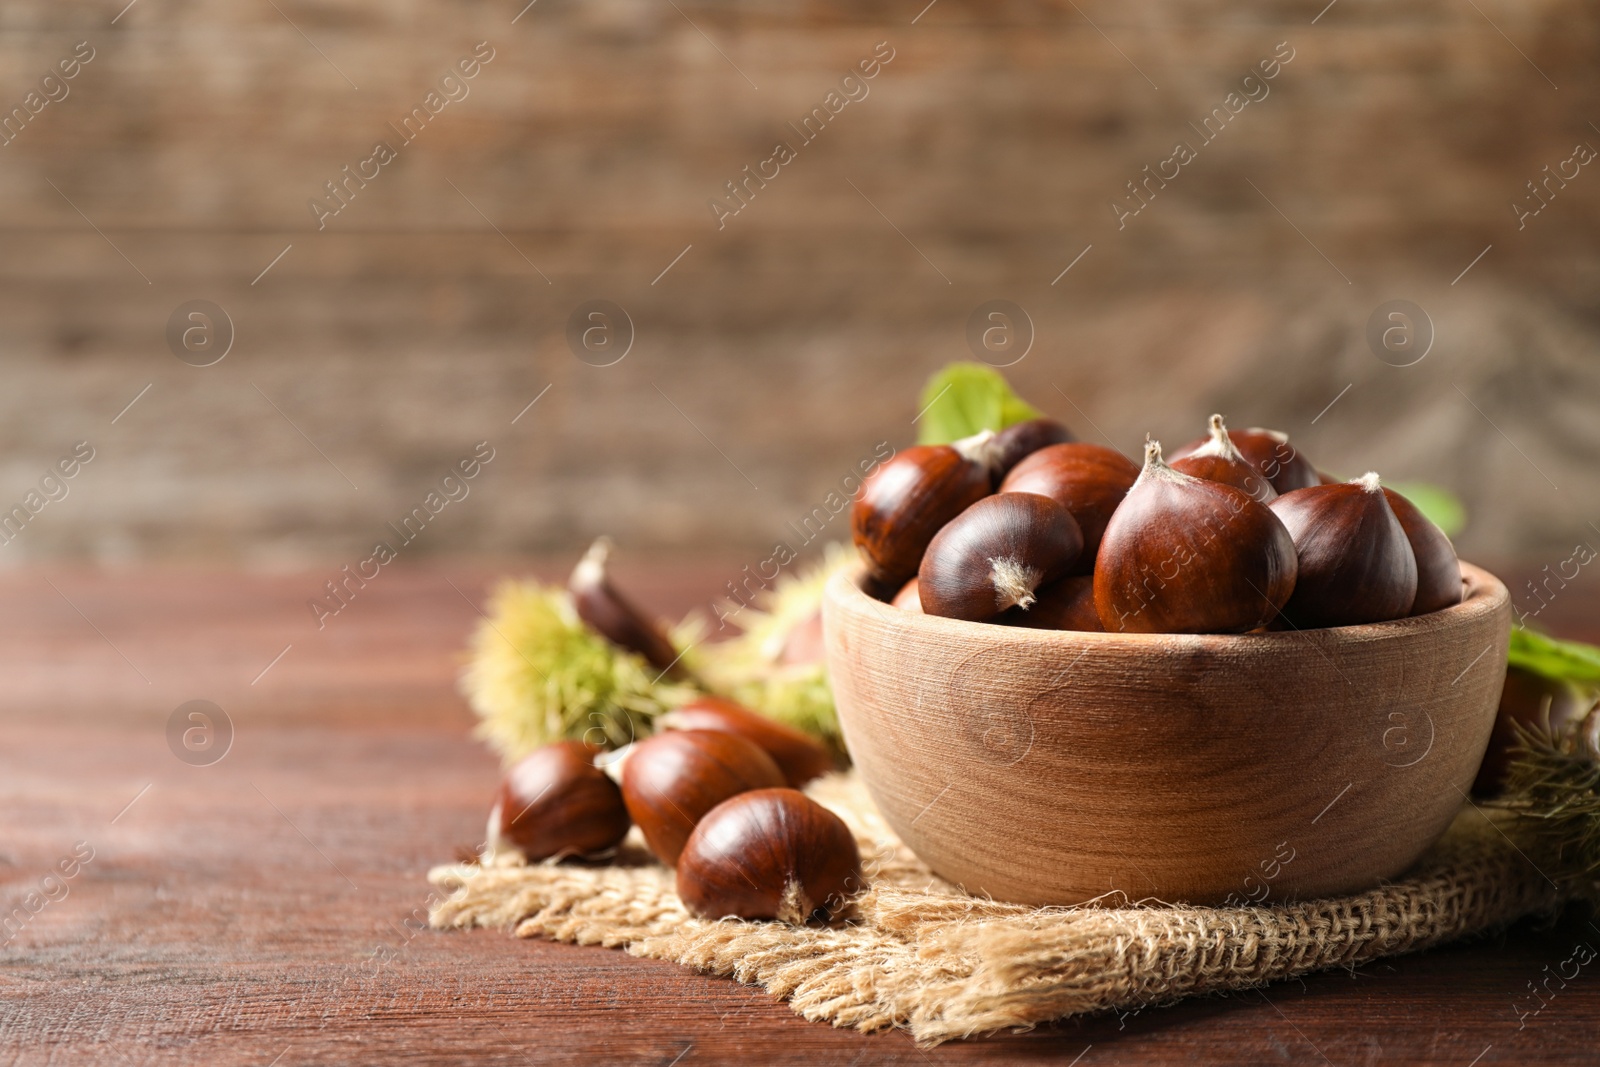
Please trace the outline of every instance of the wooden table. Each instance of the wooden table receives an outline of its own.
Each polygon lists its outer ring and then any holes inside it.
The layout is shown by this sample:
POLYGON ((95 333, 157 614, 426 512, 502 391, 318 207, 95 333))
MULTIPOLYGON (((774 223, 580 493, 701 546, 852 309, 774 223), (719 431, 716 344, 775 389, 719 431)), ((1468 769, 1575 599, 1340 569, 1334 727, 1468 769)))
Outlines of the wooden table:
MULTIPOLYGON (((0 864, 5 906, 29 917, 0 953, 0 1064, 258 1064, 618 1062, 644 1064, 909 1063, 1011 1059, 1088 1066, 1117 1063, 1594 1063, 1600 1030, 1600 974, 1581 972, 1520 1028, 1514 1008, 1581 940, 1600 947, 1600 923, 1574 911, 1552 926, 1525 924, 1492 939, 1241 994, 919 1050, 903 1033, 866 1035, 802 1021, 759 990, 615 951, 517 940, 500 932, 438 933, 413 929, 427 896, 426 868, 480 840, 497 761, 469 736, 472 719, 453 686, 460 653, 492 570, 464 567, 385 572, 319 632, 305 603, 332 574, 28 571, 0 574, 0 662, 4 742, 0 750, 0 864), (235 730, 227 755, 206 767, 179 761, 165 735, 174 708, 195 698, 223 707, 235 730), (32 914, 25 899, 73 849, 93 855, 32 914), (375 973, 360 963, 382 947, 394 958, 375 973)), ((727 560, 625 569, 622 575, 653 608, 678 612, 739 568, 727 560)), ((1564 612, 1581 619, 1597 602, 1574 597, 1564 612)))

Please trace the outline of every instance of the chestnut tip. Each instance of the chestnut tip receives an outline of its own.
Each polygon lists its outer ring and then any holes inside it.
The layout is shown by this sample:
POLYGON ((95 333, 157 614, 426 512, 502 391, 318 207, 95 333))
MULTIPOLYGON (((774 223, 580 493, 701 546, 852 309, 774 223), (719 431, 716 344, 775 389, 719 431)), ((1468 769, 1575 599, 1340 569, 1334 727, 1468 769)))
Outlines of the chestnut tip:
POLYGON ((929 544, 918 571, 918 595, 924 613, 973 621, 986 621, 1013 607, 1025 610, 1034 603, 1036 588, 1068 573, 1083 550, 1083 533, 1069 510, 1053 498, 1036 493, 1005 492, 980 499, 944 526, 929 544))
POLYGON ((1215 413, 1208 418, 1208 436, 1201 444, 1180 449, 1170 466, 1192 476, 1229 485, 1242 490, 1260 503, 1269 503, 1279 493, 1260 467, 1242 453, 1228 429, 1221 413, 1215 413))
POLYGON ((998 464, 1000 457, 997 434, 992 430, 984 429, 973 435, 950 442, 950 446, 968 460, 979 464, 992 471, 998 464))

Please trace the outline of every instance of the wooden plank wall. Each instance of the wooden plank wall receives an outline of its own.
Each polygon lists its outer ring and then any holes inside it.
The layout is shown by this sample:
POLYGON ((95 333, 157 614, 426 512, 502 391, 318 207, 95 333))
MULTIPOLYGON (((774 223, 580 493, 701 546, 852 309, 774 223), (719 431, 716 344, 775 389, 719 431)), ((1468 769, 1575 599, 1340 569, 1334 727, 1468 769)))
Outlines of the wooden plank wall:
POLYGON ((78 4, 13 0, 0 11, 0 108, 17 107, 83 41, 94 54, 0 153, 0 502, 19 501, 77 440, 91 441, 96 457, 0 556, 277 563, 356 558, 481 439, 497 451, 468 498, 445 511, 408 553, 566 551, 603 529, 634 550, 758 548, 817 503, 878 441, 908 442, 921 379, 945 360, 968 357, 965 321, 983 300, 1011 299, 1033 318, 1035 346, 1009 373, 1038 404, 1131 452, 1147 431, 1176 442, 1195 435, 1209 410, 1289 429, 1324 468, 1450 483, 1473 507, 1468 554, 1563 559, 1595 515, 1599 171, 1583 165, 1520 230, 1511 203, 1583 141, 1599 148, 1600 15, 1579 0, 1223 3, 709 2, 702 0, 391 0, 100 0, 78 4), (1437 328, 1433 351, 1412 368, 1380 363, 1363 337, 1372 309, 1395 297, 1420 303, 1437 328), (164 338, 173 309, 194 298, 221 304, 236 330, 227 358, 206 369, 180 363, 164 338), (602 368, 573 357, 564 334, 574 308, 596 298, 624 306, 637 334, 625 360, 602 368), (720 229, 708 202, 782 140, 795 156, 720 229), (320 229, 308 202, 383 140, 396 154, 320 229), (1121 229, 1111 202, 1182 139, 1196 155, 1121 229), (492 55, 408 144, 394 128, 473 49, 492 55), (790 130, 875 51, 889 58, 810 144, 790 130), (1209 144, 1191 127, 1242 90, 1258 93, 1209 144), (1265 84, 1241 79, 1273 54, 1293 56, 1265 84))

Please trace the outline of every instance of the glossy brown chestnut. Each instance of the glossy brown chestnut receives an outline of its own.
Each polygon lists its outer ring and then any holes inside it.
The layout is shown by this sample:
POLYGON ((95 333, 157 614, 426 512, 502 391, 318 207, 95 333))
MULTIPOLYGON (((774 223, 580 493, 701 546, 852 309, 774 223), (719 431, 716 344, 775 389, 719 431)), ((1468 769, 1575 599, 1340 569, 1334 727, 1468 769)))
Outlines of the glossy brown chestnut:
POLYGON ((1108 525, 1098 553, 1093 580, 1097 612, 1108 632, 1183 633, 1239 633, 1255 629, 1274 617, 1290 597, 1296 581, 1296 554, 1288 532, 1269 509, 1234 487, 1182 474, 1164 463, 1159 442, 1146 441, 1144 469, 1108 525))
POLYGON ((929 544, 918 574, 919 599, 924 613, 974 621, 987 620, 1012 607, 1027 609, 1033 604, 1037 588, 1066 574, 1082 553, 1083 537, 1069 510, 1050 498, 1033 493, 1005 492, 978 501, 946 525, 929 544))
POLYGON ((657 718, 656 723, 660 728, 682 730, 718 730, 736 734, 755 743, 775 761, 790 786, 797 788, 832 769, 834 765, 833 756, 823 745, 805 733, 728 699, 708 695, 695 698, 657 718))
POLYGON ((1091 443, 1074 442, 1045 447, 1022 460, 1001 483, 1000 492, 1030 492, 1050 497, 1067 508, 1079 525, 1085 546, 1073 571, 1085 574, 1092 572, 1101 537, 1111 516, 1139 475, 1139 467, 1115 450, 1091 443))
POLYGON ((565 855, 586 855, 606 851, 618 845, 629 830, 630 818, 618 786, 592 763, 594 751, 580 741, 563 741, 544 746, 517 762, 502 779, 496 799, 493 827, 499 839, 514 845, 532 862, 565 855))
POLYGON ((683 674, 678 664, 679 654, 659 626, 622 595, 610 581, 608 566, 612 545, 608 538, 601 537, 594 542, 571 573, 568 583, 568 590, 579 618, 618 647, 641 655, 656 669, 676 678, 683 674))
POLYGON ((674 865, 693 828, 704 814, 729 797, 752 789, 782 787, 786 779, 775 761, 759 745, 737 734, 720 730, 668 730, 637 743, 622 764, 622 795, 629 814, 640 829, 651 851, 668 866, 674 865))
POLYGON ((905 583, 895 595, 891 602, 893 606, 905 610, 922 613, 918 579, 914 577, 905 583))
POLYGON ((688 908, 704 918, 778 919, 798 925, 811 921, 825 922, 839 914, 852 897, 864 888, 858 845, 845 823, 834 813, 794 789, 762 789, 740 794, 716 807, 702 819, 687 842, 677 865, 677 892, 688 908))
POLYGON ((852 539, 865 558, 872 577, 892 591, 916 573, 927 545, 945 524, 991 491, 992 433, 987 432, 949 445, 913 446, 898 453, 868 476, 851 511, 852 539))
POLYGON ((1038 590, 1036 601, 1029 610, 1011 609, 994 620, 999 623, 1034 628, 1094 632, 1104 632, 1094 601, 1092 577, 1080 575, 1063 578, 1038 590))
POLYGON ((1171 462, 1171 468, 1192 476, 1226 484, 1242 490, 1253 499, 1266 504, 1279 495, 1264 474, 1240 452, 1230 437, 1221 414, 1213 414, 1209 420, 1209 437, 1206 443, 1171 462))
POLYGON ((1312 486, 1283 495, 1269 505, 1293 537, 1299 563, 1299 573, 1292 597, 1283 609, 1284 623, 1299 629, 1371 623, 1405 617, 1410 611, 1417 593, 1417 566, 1413 550, 1375 474, 1370 472, 1356 480, 1335 485, 1312 486))
POLYGON ((997 432, 993 444, 993 458, 994 478, 996 485, 1024 458, 1048 446, 1075 441, 1075 437, 1065 425, 1053 419, 1042 417, 1013 424, 997 432))
POLYGON ((1464 588, 1457 555, 1447 535, 1403 495, 1384 487, 1384 493, 1412 548, 1417 568, 1417 593, 1410 612, 1412 616, 1425 614, 1461 603, 1464 588))
MULTIPOLYGON (((1249 429, 1228 431, 1228 436, 1243 456, 1265 475, 1275 491, 1280 495, 1299 488, 1320 484, 1321 479, 1314 466, 1289 443, 1288 436, 1280 431, 1255 427, 1249 429)), ((1206 445, 1210 440, 1209 434, 1174 451, 1172 458, 1173 463, 1206 445)))
POLYGON ((1506 784, 1513 751, 1518 745, 1518 728, 1558 736, 1570 733, 1596 706, 1597 692, 1563 681, 1555 680, 1512 666, 1507 671, 1496 720, 1484 758, 1472 789, 1473 796, 1489 798, 1499 795, 1506 784))

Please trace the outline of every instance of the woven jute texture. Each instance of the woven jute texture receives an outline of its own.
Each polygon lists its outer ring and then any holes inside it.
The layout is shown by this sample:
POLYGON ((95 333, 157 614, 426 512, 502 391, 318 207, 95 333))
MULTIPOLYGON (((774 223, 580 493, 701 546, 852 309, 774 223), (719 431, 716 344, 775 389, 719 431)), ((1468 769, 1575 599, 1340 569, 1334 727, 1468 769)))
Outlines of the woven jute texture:
POLYGON ((843 817, 857 835, 871 886, 841 923, 829 928, 697 919, 687 913, 673 889, 673 873, 628 844, 611 865, 453 865, 433 869, 429 879, 449 896, 431 910, 436 928, 480 926, 507 929, 520 936, 617 947, 764 987, 807 1019, 867 1030, 900 1026, 925 1044, 1096 1011, 1129 1010, 1200 994, 1238 990, 1327 968, 1345 968, 1491 930, 1528 915, 1554 912, 1578 888, 1482 812, 1466 808, 1442 841, 1403 879, 1351 897, 1272 906, 1217 908, 1157 905, 1041 909, 972 898, 936 877, 888 830, 855 775, 834 775, 807 790, 843 817))

